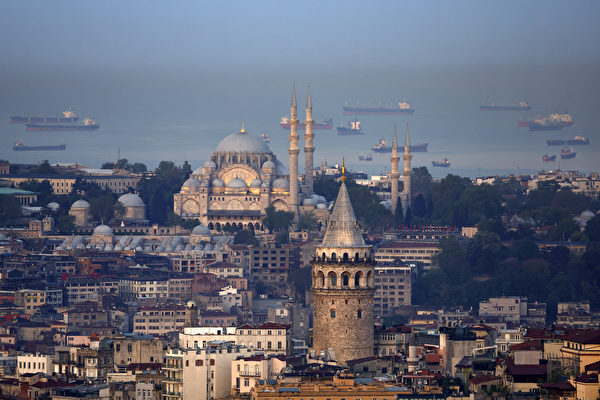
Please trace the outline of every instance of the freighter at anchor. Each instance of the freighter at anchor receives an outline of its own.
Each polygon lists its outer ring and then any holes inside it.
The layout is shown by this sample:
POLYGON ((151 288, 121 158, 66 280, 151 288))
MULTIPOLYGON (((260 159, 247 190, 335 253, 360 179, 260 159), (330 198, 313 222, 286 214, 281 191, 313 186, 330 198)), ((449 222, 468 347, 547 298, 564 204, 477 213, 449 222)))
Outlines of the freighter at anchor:
POLYGON ((358 104, 355 106, 343 106, 344 115, 391 115, 404 114, 409 115, 414 113, 415 109, 407 101, 397 102, 397 105, 391 104, 388 106, 384 106, 380 105, 376 107, 371 106, 370 104, 364 105, 358 104))
POLYGON ((90 131, 99 129, 100 126, 92 119, 87 118, 83 120, 83 125, 69 124, 48 124, 30 123, 26 123, 26 130, 29 131, 90 131))
POLYGON ((74 123, 78 121, 79 117, 71 110, 63 111, 61 116, 46 116, 42 117, 36 116, 23 116, 13 115, 9 117, 12 124, 13 123, 38 123, 45 124, 68 123, 74 123))

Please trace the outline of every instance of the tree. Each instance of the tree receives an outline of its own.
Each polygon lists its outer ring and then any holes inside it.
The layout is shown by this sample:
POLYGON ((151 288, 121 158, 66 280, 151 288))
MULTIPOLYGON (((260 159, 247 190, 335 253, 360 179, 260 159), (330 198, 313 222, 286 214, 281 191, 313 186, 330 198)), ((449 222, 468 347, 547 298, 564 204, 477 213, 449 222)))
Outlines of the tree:
POLYGON ((36 167, 31 170, 32 173, 41 174, 50 174, 54 175, 59 173, 55 170, 55 169, 51 167, 48 160, 45 160, 36 167))
POLYGON ((425 217, 426 213, 426 205, 425 198, 422 193, 419 193, 414 199, 412 203, 412 211, 413 215, 421 218, 425 217))
POLYGON ((600 241, 600 216, 596 215, 586 223, 585 232, 587 236, 590 241, 595 242, 600 241))
POLYGON ((73 231, 74 227, 75 217, 67 214, 63 214, 65 215, 59 215, 56 219, 56 227, 60 233, 65 234, 71 233, 73 231))
POLYGON ((255 236, 253 231, 249 230, 242 230, 238 232, 237 232, 234 238, 234 244, 245 244, 257 246, 259 245, 259 243, 255 236))
POLYGON ((298 229, 302 230, 311 231, 317 230, 318 225, 318 221, 315 216, 313 211, 308 211, 300 214, 298 222, 298 229))
POLYGON ((102 195, 90 198, 89 202, 90 204, 90 213, 96 221, 101 221, 107 223, 113 218, 114 214, 114 207, 115 199, 113 195, 107 193, 102 195))
POLYGON ((3 226, 9 226, 15 224, 17 220, 21 215, 21 206, 18 199, 16 197, 8 195, 0 195, 0 224, 3 226))
POLYGON ((262 220, 263 227, 266 227, 269 233, 276 232, 283 230, 287 231, 287 230, 292 224, 294 220, 294 213, 280 210, 276 210, 273 206, 270 206, 265 209, 265 215, 262 220))
POLYGON ((53 188, 48 180, 43 180, 41 181, 33 179, 23 182, 19 184, 19 188, 37 193, 37 204, 44 206, 50 202, 51 202, 54 196, 53 192, 53 188))
POLYGON ((411 180, 411 186, 413 194, 419 194, 427 192, 432 182, 432 177, 428 170, 425 166, 420 167, 416 167, 412 169, 411 180))

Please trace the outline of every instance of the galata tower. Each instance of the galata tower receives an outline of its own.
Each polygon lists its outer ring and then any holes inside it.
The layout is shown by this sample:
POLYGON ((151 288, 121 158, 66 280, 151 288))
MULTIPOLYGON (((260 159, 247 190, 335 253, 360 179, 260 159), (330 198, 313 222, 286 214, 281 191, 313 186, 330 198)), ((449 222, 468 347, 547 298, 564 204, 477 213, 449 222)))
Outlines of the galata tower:
POLYGON ((345 365, 350 360, 371 356, 374 352, 374 319, 373 315, 374 279, 374 261, 372 255, 372 247, 364 243, 345 183, 345 168, 343 167, 342 183, 329 222, 323 241, 316 249, 316 255, 312 263, 313 325, 313 349, 317 357, 326 358, 345 365))

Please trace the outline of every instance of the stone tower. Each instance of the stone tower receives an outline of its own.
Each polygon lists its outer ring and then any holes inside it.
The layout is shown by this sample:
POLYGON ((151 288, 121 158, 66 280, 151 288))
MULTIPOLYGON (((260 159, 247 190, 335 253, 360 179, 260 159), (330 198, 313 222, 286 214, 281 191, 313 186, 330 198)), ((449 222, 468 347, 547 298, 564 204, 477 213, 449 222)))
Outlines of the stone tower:
POLYGON ((395 125, 394 130, 394 134, 392 150, 392 157, 390 158, 391 164, 391 173, 390 177, 391 181, 391 211, 395 216, 398 200, 399 172, 398 167, 399 161, 397 139, 397 131, 395 125))
POLYGON ((412 156, 410 150, 410 145, 408 123, 406 129, 406 134, 403 159, 404 163, 403 180, 404 188, 402 200, 403 212, 405 216, 407 210, 411 205, 411 176, 412 172, 411 165, 412 156))
POLYGON ((299 138, 298 133, 298 125, 296 97, 295 87, 295 83, 293 83, 293 90, 291 103, 290 132, 289 138, 290 142, 289 154, 290 160, 290 187, 289 191, 290 195, 290 209, 297 218, 299 212, 298 205, 299 199, 298 176, 298 155, 299 151, 298 146, 298 142, 299 138))
POLYGON ((374 352, 374 324, 373 299, 375 290, 374 285, 374 261, 372 257, 372 248, 364 242, 352 207, 345 183, 342 182, 323 242, 316 249, 316 255, 312 262, 313 326, 313 346, 316 356, 335 360, 340 364, 345 364, 349 360, 372 356, 374 352))
POLYGON ((313 129, 314 122, 312 116, 312 105, 310 87, 309 83, 308 90, 306 108, 306 117, 305 126, 306 124, 304 139, 305 137, 305 146, 304 150, 305 154, 305 175, 304 179, 307 195, 313 194, 313 155, 315 149, 313 143, 314 136, 313 129))

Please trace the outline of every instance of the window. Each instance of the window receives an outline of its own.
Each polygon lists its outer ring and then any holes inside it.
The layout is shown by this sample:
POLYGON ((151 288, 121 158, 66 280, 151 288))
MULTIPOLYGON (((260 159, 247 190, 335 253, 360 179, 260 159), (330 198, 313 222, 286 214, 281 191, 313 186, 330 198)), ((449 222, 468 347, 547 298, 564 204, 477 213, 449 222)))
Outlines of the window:
POLYGON ((360 319, 362 318, 362 312, 363 311, 359 310, 357 312, 357 318, 360 319))
POLYGON ((331 310, 330 312, 330 316, 332 319, 336 317, 336 313, 335 310, 331 310))

